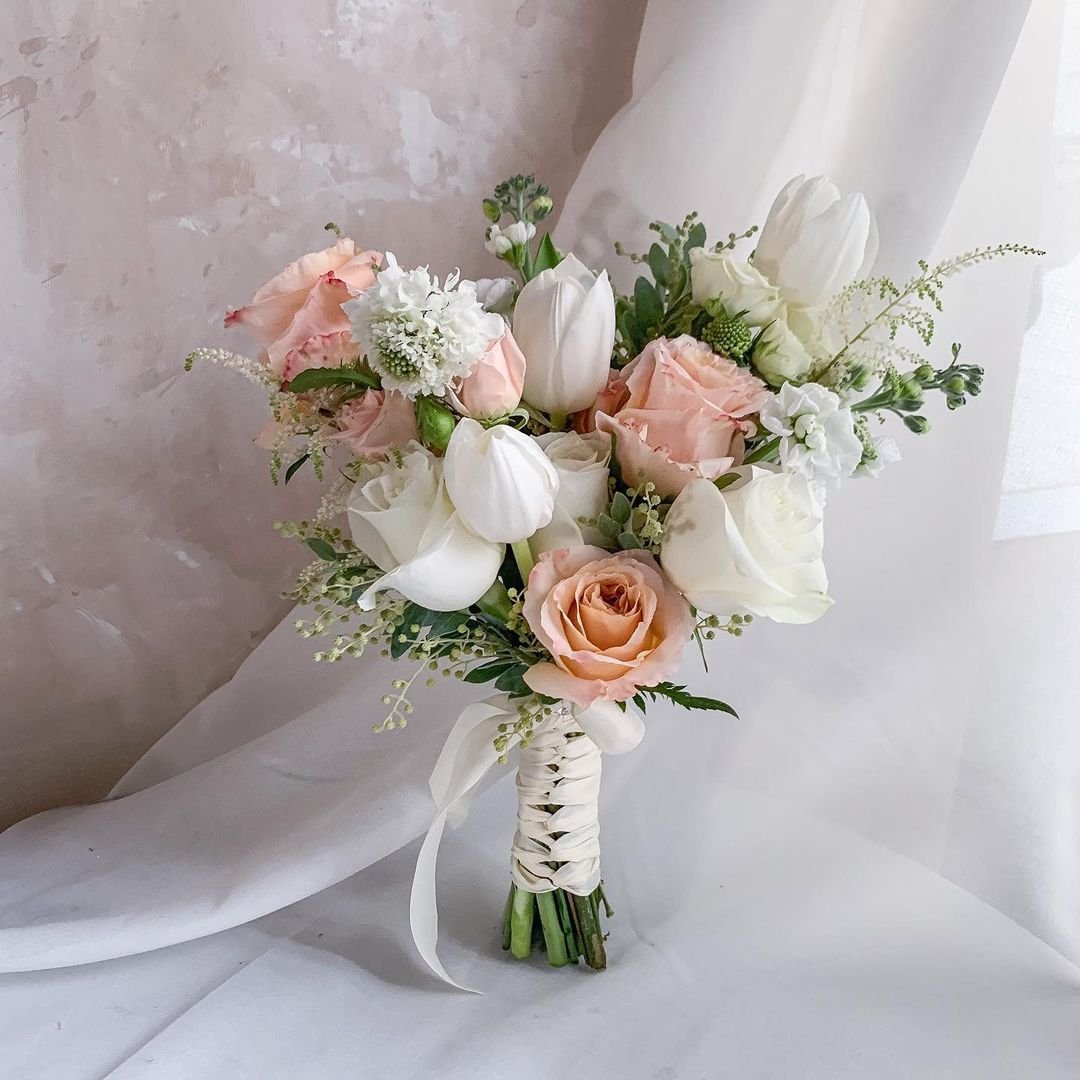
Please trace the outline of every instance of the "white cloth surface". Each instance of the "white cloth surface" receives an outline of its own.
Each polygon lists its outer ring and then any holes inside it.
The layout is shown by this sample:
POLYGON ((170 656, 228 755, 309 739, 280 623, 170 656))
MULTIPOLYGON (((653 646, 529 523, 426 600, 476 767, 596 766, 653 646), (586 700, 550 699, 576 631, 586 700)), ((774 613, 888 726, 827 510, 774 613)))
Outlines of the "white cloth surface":
MULTIPOLYGON (((443 843, 443 955, 451 969, 487 996, 464 995, 436 984, 414 953, 408 929, 407 901, 415 844, 337 887, 249 926, 141 956, 54 971, 0 977, 0 1040, 4 1080, 328 1080, 391 1076, 396 1080, 480 1080, 488 1077, 697 1078, 742 1080, 947 1077, 953 1080, 1055 1080, 1075 1077, 1080 1031, 1075 1021, 1080 972, 1043 943, 976 899, 925 869, 852 834, 725 787, 714 787, 706 800, 674 797, 666 777, 678 763, 678 740, 650 735, 642 805, 616 778, 633 765, 631 757, 610 762, 603 822, 607 881, 616 910, 609 947, 612 967, 604 974, 513 961, 497 947, 514 792, 507 782, 481 796, 468 822, 443 843), (709 843, 708 860, 681 828, 687 814, 725 825, 709 843)), ((710 720, 692 721, 697 739, 707 740, 710 720)))
MULTIPOLYGON (((506 783, 482 798, 462 833, 446 839, 440 863, 444 961, 487 998, 455 997, 424 975, 408 940, 408 880, 414 850, 391 855, 424 829, 432 811, 426 780, 452 719, 475 693, 448 681, 418 698, 416 715, 405 732, 372 737, 390 667, 376 661, 321 667, 286 622, 258 649, 235 677, 165 737, 99 806, 50 811, 0 835, 0 970, 22 971, 104 960, 100 965, 3 977, 0 1040, 12 1077, 277 1077, 578 1075, 645 1077, 1069 1077, 1077 1075, 1077 970, 1059 953, 1077 954, 1077 824, 1075 668, 1064 663, 1077 639, 1075 535, 994 547, 992 536, 1030 268, 983 269, 975 292, 951 286, 946 301, 971 350, 991 368, 983 398, 904 447, 907 459, 874 484, 851 484, 829 502, 827 556, 837 607, 814 629, 754 624, 745 640, 719 643, 708 678, 688 658, 684 678, 738 706, 742 721, 651 710, 643 746, 606 766, 601 802, 603 870, 617 909, 609 971, 601 977, 515 965, 492 950, 506 882, 514 796, 506 783), (302 900, 252 926, 227 929, 302 900)), ((637 239, 642 219, 700 209, 717 235, 759 219, 772 190, 795 171, 829 171, 880 209, 886 266, 932 249, 944 224, 949 248, 1039 233, 1037 189, 1049 134, 1056 0, 1037 0, 1003 85, 1027 3, 918 2, 706 3, 652 3, 635 72, 635 99, 596 145, 560 221, 561 244, 607 260, 610 238, 637 239)))

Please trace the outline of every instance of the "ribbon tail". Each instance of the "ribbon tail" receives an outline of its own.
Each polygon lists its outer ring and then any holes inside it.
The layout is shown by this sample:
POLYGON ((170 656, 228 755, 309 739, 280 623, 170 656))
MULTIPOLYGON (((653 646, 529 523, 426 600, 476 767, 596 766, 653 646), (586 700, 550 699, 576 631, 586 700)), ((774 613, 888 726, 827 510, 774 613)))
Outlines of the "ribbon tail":
POLYGON ((414 942, 421 957, 436 976, 456 988, 472 993, 483 993, 456 982, 448 973, 437 955, 438 925, 436 874, 438 851, 448 817, 456 824, 463 819, 471 794, 484 775, 497 760, 494 743, 499 724, 510 718, 504 699, 481 702, 465 709, 455 724, 440 754, 431 778, 432 792, 436 802, 437 812, 426 834, 418 856, 410 896, 410 924, 414 942))

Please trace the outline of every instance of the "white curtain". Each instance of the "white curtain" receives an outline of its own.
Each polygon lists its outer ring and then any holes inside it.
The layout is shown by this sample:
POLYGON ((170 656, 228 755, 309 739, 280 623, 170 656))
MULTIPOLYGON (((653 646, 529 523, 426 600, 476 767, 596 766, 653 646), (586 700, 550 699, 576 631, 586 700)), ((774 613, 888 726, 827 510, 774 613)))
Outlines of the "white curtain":
MULTIPOLYGON (((987 370, 985 394, 954 415, 931 411, 932 433, 904 440, 905 460, 874 482, 853 482, 829 501, 827 558, 836 607, 812 629, 755 623, 743 640, 718 643, 708 677, 688 659, 684 679, 737 705, 740 721, 651 711, 646 743, 608 769, 604 793, 605 863, 629 919, 615 928, 633 942, 619 994, 684 986, 691 973, 735 964, 751 994, 784 996, 781 972, 813 940, 836 940, 877 959, 917 996, 925 990, 899 956, 926 948, 944 957, 932 980, 946 996, 1006 971, 1025 948, 1051 967, 1050 952, 961 891, 966 889, 1067 956, 1079 959, 1080 740, 1074 723, 1080 692, 1080 535, 1031 526, 1007 506, 1012 539, 995 541, 1008 450, 1016 495, 1043 445, 1078 442, 1051 430, 1042 444, 1009 427, 1015 389, 1020 410, 1059 395, 1048 369, 1075 392, 1076 371, 1047 364, 1041 286, 1076 260, 1075 231, 1060 233, 1053 222, 1075 211, 1076 103, 1057 99, 1059 84, 1076 90, 1076 4, 1049 0, 930 2, 652 0, 641 35, 632 100, 599 137, 568 198, 558 227, 559 244, 609 264, 613 239, 644 243, 643 222, 699 210, 716 236, 760 221, 773 192, 794 172, 829 172, 843 188, 863 190, 881 218, 883 267, 902 276, 915 258, 1008 239, 1047 246, 1046 261, 981 267, 946 287, 937 347, 957 337, 987 370), (740 874, 792 902, 751 916, 720 904, 721 887, 738 888, 740 874), (736 955, 723 920, 758 946, 736 955), (768 972, 754 974, 752 956, 773 955, 768 972), (908 939, 905 918, 931 936, 908 939)), ((369 735, 389 669, 376 661, 323 669, 285 621, 227 684, 170 732, 99 806, 49 811, 0 836, 0 966, 8 970, 47 968, 146 950, 237 925, 309 895, 384 857, 419 834, 430 811, 425 779, 465 688, 429 695, 404 734, 369 735)), ((473 981, 514 994, 526 989, 487 955, 484 917, 470 913, 501 880, 509 809, 505 790, 479 802, 463 837, 447 845, 449 951, 473 981)), ((1068 1075, 1050 1012, 1027 1015, 1022 977, 1016 997, 970 1002, 972 1033, 989 1014, 1004 1026, 982 1043, 987 1065, 941 1076, 1068 1075), (1021 1017, 1042 1048, 1008 1060, 1008 1016, 1021 1017)), ((896 1060, 858 1075, 928 1075, 948 1035, 931 1031, 914 1051, 897 1027, 896 1060)), ((716 1059, 706 1036, 680 1048, 682 1066, 716 1059)), ((839 1075, 824 1041, 804 1075, 839 1075)), ((711 1022, 704 1002, 685 1007, 686 1024, 711 1022)), ((275 978, 296 980, 292 954, 282 953, 275 978)), ((362 919, 389 918, 393 903, 373 901, 362 919)), ((568 1028, 562 1062, 589 1033, 568 1028)), ((835 1002, 858 1010, 858 979, 835 1002)), ((538 1011, 558 1008, 547 980, 538 1011)), ((183 1059, 183 1027, 166 1047, 183 1059)), ((471 1075, 450 1055, 444 1075, 471 1075)), ((492 1027, 512 1014, 490 1005, 492 1027)))

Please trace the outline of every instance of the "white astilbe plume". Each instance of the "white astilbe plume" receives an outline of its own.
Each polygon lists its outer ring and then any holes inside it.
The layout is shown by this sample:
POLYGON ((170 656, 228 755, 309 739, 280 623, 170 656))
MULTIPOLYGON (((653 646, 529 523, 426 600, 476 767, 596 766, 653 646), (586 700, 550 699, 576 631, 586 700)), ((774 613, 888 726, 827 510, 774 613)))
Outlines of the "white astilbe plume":
POLYGON ((835 485, 840 479, 851 475, 863 457, 863 444, 856 432, 854 420, 850 410, 843 405, 838 395, 815 382, 797 386, 789 382, 767 401, 759 413, 762 427, 780 438, 779 457, 784 468, 803 474, 818 487, 835 485))
POLYGON ((408 270, 401 269, 392 253, 386 253, 387 267, 378 274, 375 283, 362 295, 342 305, 351 322, 355 340, 361 345, 372 369, 381 375, 383 386, 413 399, 423 394, 440 395, 454 379, 468 375, 486 351, 491 341, 503 334, 504 324, 500 317, 485 311, 477 299, 475 284, 450 273, 442 286, 424 267, 408 270))

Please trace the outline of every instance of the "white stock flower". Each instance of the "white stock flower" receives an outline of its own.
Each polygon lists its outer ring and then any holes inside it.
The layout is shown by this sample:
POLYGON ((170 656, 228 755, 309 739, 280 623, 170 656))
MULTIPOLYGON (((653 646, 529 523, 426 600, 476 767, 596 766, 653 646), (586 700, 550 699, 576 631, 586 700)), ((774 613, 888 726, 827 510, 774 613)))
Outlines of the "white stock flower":
POLYGON ((514 246, 522 246, 535 236, 536 230, 535 225, 528 222, 516 221, 502 231, 504 236, 509 239, 514 246))
POLYGON ((347 516, 353 541, 385 574, 365 591, 358 602, 361 610, 372 610, 377 593, 390 588, 421 606, 438 611, 459 611, 476 602, 495 581, 504 553, 502 545, 482 539, 467 528, 446 493, 442 462, 416 444, 399 459, 366 466, 352 491, 347 504, 347 516))
POLYGON ((901 458, 899 447, 893 438, 889 436, 869 437, 863 445, 863 453, 862 458, 854 473, 855 477, 877 478, 886 465, 898 462, 901 458))
POLYGON ((375 283, 363 294, 341 305, 351 320, 354 339, 360 344, 372 368, 381 375, 383 386, 411 398, 425 394, 440 395, 454 379, 468 375, 486 351, 491 341, 502 335, 504 325, 501 317, 485 311, 476 298, 475 285, 451 273, 443 286, 424 267, 404 271, 390 252, 386 254, 387 267, 378 274, 375 283))
POLYGON ((529 436, 507 425, 499 425, 486 429, 474 419, 463 418, 456 426, 448 444, 444 460, 447 491, 460 517, 472 531, 490 541, 513 543, 527 538, 551 521, 559 485, 559 475, 539 445, 529 436))
POLYGON ((812 308, 824 303, 852 281, 866 277, 877 254, 878 238, 875 220, 863 194, 854 193, 841 197, 840 192, 827 178, 799 175, 787 183, 774 200, 760 234, 754 256, 754 266, 777 287, 786 303, 812 308))
POLYGON ((555 268, 541 272, 521 289, 514 311, 513 334, 526 358, 524 397, 530 405, 551 413, 569 414, 591 406, 608 381, 615 334, 615 299, 605 270, 597 277, 572 254, 567 254, 555 268))
POLYGON ((805 476, 755 465, 735 469, 741 478, 721 491, 709 480, 695 480, 678 495, 665 519, 661 563, 667 576, 695 607, 704 612, 721 615, 747 611, 783 623, 809 623, 820 617, 833 602, 827 594, 827 577, 822 559, 823 537, 821 509, 805 476))
POLYGON ((778 287, 770 282, 749 262, 735 259, 729 252, 711 252, 699 247, 690 251, 692 297, 698 304, 713 299, 721 299, 730 315, 740 315, 747 325, 755 327, 765 326, 784 313, 778 287))
POLYGON ((509 237, 505 235, 498 225, 494 223, 488 226, 484 246, 488 252, 497 256, 503 255, 511 249, 513 244, 509 237))
POLYGON ((582 435, 572 431, 547 433, 537 437, 536 441, 554 465, 559 477, 559 488, 551 522, 533 535, 530 542, 534 555, 564 547, 573 547, 583 545, 604 546, 605 541, 596 526, 579 524, 582 519, 595 521, 607 508, 609 501, 608 479, 611 444, 608 436, 596 431, 582 435))
POLYGON ((853 473, 863 456, 863 445, 856 432, 852 414, 836 393, 819 384, 809 383, 798 386, 788 382, 761 407, 759 416, 762 427, 780 439, 779 453, 781 464, 787 469, 800 473, 815 483, 823 482, 832 485, 853 473))

